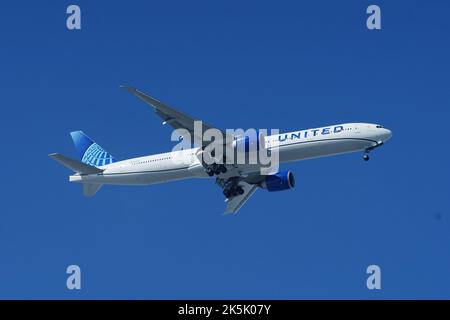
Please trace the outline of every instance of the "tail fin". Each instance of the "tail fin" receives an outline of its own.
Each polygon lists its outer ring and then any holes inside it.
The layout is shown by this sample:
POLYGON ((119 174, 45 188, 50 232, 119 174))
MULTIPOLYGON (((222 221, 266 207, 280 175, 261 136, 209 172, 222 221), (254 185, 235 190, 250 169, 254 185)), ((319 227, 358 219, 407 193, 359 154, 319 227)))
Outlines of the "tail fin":
POLYGON ((81 162, 96 167, 105 165, 110 164, 116 161, 113 156, 106 151, 81 131, 75 131, 70 133, 74 144, 79 154, 81 162))

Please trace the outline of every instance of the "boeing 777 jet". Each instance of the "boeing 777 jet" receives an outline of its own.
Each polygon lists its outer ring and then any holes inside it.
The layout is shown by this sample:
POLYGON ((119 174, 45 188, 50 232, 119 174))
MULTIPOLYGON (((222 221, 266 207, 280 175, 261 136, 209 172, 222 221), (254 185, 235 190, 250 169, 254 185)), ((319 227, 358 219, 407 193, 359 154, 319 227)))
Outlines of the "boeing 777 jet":
MULTIPOLYGON (((262 173, 260 165, 252 165, 219 161, 208 163, 204 161, 207 143, 191 148, 119 161, 81 131, 71 132, 71 136, 79 155, 78 160, 56 153, 48 155, 75 173, 69 177, 69 181, 83 184, 84 196, 93 196, 104 184, 121 185, 148 185, 182 179, 215 177, 217 185, 222 189, 226 203, 225 213, 236 213, 259 187, 270 192, 293 189, 295 182, 293 173, 288 170, 262 173)), ((363 160, 369 160, 369 152, 382 145, 392 136, 391 131, 381 125, 368 123, 347 123, 266 136, 258 134, 253 138, 235 136, 224 140, 224 149, 233 150, 242 142, 246 153, 248 145, 255 145, 269 153, 277 152, 280 163, 323 157, 352 152, 363 152, 363 160)), ((130 92, 154 108, 157 115, 162 118, 164 124, 168 124, 175 129, 183 129, 193 137, 197 134, 195 124, 198 120, 175 109, 134 88, 124 87, 130 92)), ((202 130, 213 129, 211 125, 203 123, 202 130)), ((209 158, 214 158, 214 154, 208 154, 209 158)), ((229 133, 221 131, 226 137, 229 133)))

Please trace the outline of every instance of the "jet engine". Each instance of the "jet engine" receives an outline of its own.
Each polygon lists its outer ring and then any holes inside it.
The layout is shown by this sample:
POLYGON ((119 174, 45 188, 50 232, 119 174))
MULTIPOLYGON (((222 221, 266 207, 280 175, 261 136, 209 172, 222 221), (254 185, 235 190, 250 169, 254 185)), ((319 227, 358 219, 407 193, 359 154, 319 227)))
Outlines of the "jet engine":
POLYGON ((270 192, 288 190, 294 188, 295 184, 295 180, 294 175, 290 170, 285 170, 287 171, 283 171, 275 173, 276 174, 266 176, 265 180, 261 183, 261 187, 268 190, 270 192))

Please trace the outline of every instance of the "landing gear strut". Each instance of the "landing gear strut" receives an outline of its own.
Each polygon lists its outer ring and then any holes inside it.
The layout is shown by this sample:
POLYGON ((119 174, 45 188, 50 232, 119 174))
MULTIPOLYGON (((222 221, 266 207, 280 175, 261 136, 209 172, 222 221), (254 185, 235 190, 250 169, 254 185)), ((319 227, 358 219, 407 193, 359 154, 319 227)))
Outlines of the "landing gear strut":
POLYGON ((363 156, 364 161, 368 161, 370 159, 368 153, 369 155, 369 151, 370 152, 376 148, 377 148, 383 145, 383 141, 378 141, 376 144, 370 147, 366 148, 363 156))
POLYGON ((208 176, 211 176, 223 174, 227 172, 227 168, 224 164, 226 159, 225 157, 223 158, 224 162, 220 163, 216 163, 219 162, 216 158, 215 160, 214 155, 215 155, 214 150, 209 154, 204 151, 205 147, 202 147, 201 158, 204 169, 208 176), (210 162, 205 162, 205 157, 209 160, 213 160, 210 162))

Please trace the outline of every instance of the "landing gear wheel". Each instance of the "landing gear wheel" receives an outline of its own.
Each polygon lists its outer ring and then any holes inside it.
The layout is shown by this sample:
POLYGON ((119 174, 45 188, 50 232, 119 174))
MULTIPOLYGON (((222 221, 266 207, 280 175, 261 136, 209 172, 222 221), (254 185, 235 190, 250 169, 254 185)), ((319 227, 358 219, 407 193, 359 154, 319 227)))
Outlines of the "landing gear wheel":
POLYGON ((227 168, 223 165, 221 167, 221 173, 226 173, 227 172, 227 168))
POLYGON ((368 161, 370 159, 368 154, 364 154, 363 157, 364 161, 368 161))
POLYGON ((207 170, 206 168, 206 174, 207 172, 208 176, 213 176, 214 175, 214 171, 208 168, 207 170))
POLYGON ((242 195, 244 192, 243 188, 239 186, 238 186, 236 190, 236 192, 238 195, 242 195))

